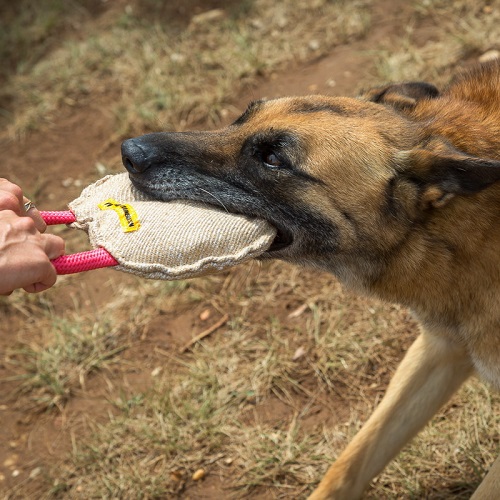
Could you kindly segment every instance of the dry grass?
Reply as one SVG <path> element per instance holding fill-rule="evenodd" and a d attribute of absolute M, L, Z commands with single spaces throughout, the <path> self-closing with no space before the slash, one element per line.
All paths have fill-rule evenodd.
<path fill-rule="evenodd" d="M 9 106 L 11 117 L 9 128 L 11 135 L 21 135 L 51 120 L 51 116 L 64 104 L 72 105 L 85 103 L 89 99 L 113 99 L 118 133 L 122 134 L 160 128 L 181 129 L 201 120 L 217 123 L 230 98 L 260 75 L 279 68 L 284 64 L 321 56 L 334 46 L 360 36 L 367 30 L 369 18 L 366 8 L 368 0 L 332 2 L 317 0 L 313 2 L 293 0 L 278 3 L 260 0 L 238 4 L 225 10 L 211 11 L 213 16 L 194 16 L 185 28 L 181 28 L 163 11 L 162 2 L 131 2 L 114 20 L 89 29 L 86 38 L 68 41 L 31 66 L 31 72 L 13 75 L 0 100 L 13 103 Z"/>
<path fill-rule="evenodd" d="M 401 41 L 401 48 L 395 51 L 389 48 L 381 53 L 378 62 L 378 68 L 381 79 L 386 81 L 427 80 L 440 84 L 446 83 L 458 64 L 467 59 L 474 59 L 491 49 L 498 49 L 500 37 L 500 11 L 496 2 L 473 2 L 469 0 L 462 0 L 451 2 L 444 0 L 422 0 L 415 3 L 416 19 L 415 24 L 407 25 L 405 37 Z M 416 38 L 416 23 L 423 18 L 438 23 L 439 27 L 429 39 Z"/>
<path fill-rule="evenodd" d="M 147 391 L 124 395 L 114 400 L 116 415 L 107 423 L 95 425 L 89 439 L 75 443 L 71 460 L 51 472 L 41 496 L 49 498 L 166 498 L 193 487 L 192 473 L 203 467 L 209 480 L 223 482 L 225 499 L 258 496 L 262 488 L 277 497 L 296 498 L 306 494 L 355 433 L 381 393 L 407 345 L 416 334 L 416 325 L 399 308 L 353 297 L 328 276 L 275 263 L 263 267 L 243 265 L 229 282 L 220 276 L 176 284 L 142 283 L 113 305 L 114 311 L 133 302 L 127 324 L 141 311 L 146 317 L 159 310 L 196 303 L 200 296 L 214 295 L 218 309 L 231 311 L 231 322 L 211 338 L 196 345 L 189 358 L 162 350 L 165 367 Z M 489 431 L 500 423 L 499 410 L 500 399 L 474 380 L 462 389 L 415 441 L 389 467 L 376 481 L 369 498 L 400 498 L 403 491 L 410 498 L 466 498 L 492 459 L 496 443 Z M 297 306 L 308 304 L 296 318 L 289 318 L 290 309 L 277 310 L 269 297 L 287 294 L 292 287 Z M 332 412 L 331 424 L 323 428 L 313 422 L 317 412 Z M 348 396 L 352 412 L 338 414 Z M 294 362 L 293 357 L 298 347 L 304 347 L 305 353 Z M 256 325 L 252 321 L 258 308 L 263 321 Z M 136 321 L 131 331 L 141 330 L 142 323 Z"/>
<path fill-rule="evenodd" d="M 62 493 L 78 499 L 80 491 L 89 497 L 126 497 L 131 491 L 153 499 L 174 494 L 189 484 L 192 473 L 202 467 L 213 477 L 236 477 L 226 495 L 236 498 L 261 487 L 292 497 L 307 490 L 318 478 L 326 460 L 331 460 L 333 450 L 346 442 L 345 421 L 325 431 L 309 433 L 302 426 L 320 408 L 325 409 L 349 387 L 364 385 L 369 378 L 374 391 L 385 371 L 374 367 L 383 339 L 375 332 L 383 326 L 391 326 L 408 338 L 408 327 L 399 310 L 375 302 L 366 310 L 366 303 L 347 294 L 328 276 L 317 277 L 316 273 L 269 263 L 262 271 L 256 266 L 243 266 L 229 282 L 218 277 L 192 282 L 177 290 L 159 288 L 157 283 L 144 283 L 111 306 L 114 310 L 126 304 L 135 303 L 127 322 L 141 309 L 143 318 L 162 308 L 181 307 L 181 301 L 194 303 L 199 295 L 217 291 L 216 306 L 233 314 L 227 329 L 216 332 L 218 338 L 197 344 L 190 359 L 164 352 L 167 369 L 163 371 L 149 391 L 126 396 L 115 403 L 120 413 L 107 424 L 96 426 L 88 443 L 77 443 L 71 464 L 54 475 L 44 494 L 52 497 Z M 308 306 L 297 318 L 288 318 L 289 311 L 278 310 L 269 298 L 289 293 L 290 286 L 295 290 L 295 298 Z M 385 364 L 394 367 L 402 349 L 393 343 L 385 348 Z M 281 416 L 268 415 L 266 409 L 270 401 L 278 401 Z M 305 354 L 294 362 L 293 357 L 298 347 L 305 347 Z M 377 311 L 381 307 L 385 317 L 383 325 L 378 323 Z M 252 322 L 258 309 L 263 320 L 258 325 Z M 316 378 L 318 382 L 312 389 L 302 382 Z M 356 417 L 347 415 L 348 426 L 352 427 Z M 309 291 L 316 282 L 317 295 L 311 297 Z M 339 361 L 332 362 L 332 349 Z M 140 330 L 141 325 L 136 322 L 133 331 Z M 170 303 L 164 302 L 168 293 Z M 360 399 L 359 406 L 367 407 Z M 323 300 L 329 294 L 331 301 Z"/>
<path fill-rule="evenodd" d="M 13 74 L 28 74 L 36 63 L 40 61 L 50 50 L 57 43 L 58 35 L 67 30 L 74 29 L 80 23 L 88 20 L 89 15 L 85 8 L 85 1 L 81 2 L 70 0 L 20 0 L 16 2 L 3 2 L 0 8 L 0 58 L 2 62 L 0 69 L 0 81 L 6 80 Z"/>
<path fill-rule="evenodd" d="M 124 392 L 114 403 L 113 417 L 94 426 L 88 438 L 75 441 L 72 454 L 58 467 L 47 471 L 47 480 L 37 489 L 38 498 L 168 498 L 195 486 L 190 476 L 200 467 L 208 471 L 207 479 L 225 487 L 225 499 L 258 496 L 262 491 L 279 498 L 298 498 L 306 494 L 350 439 L 382 395 L 388 379 L 418 329 L 407 313 L 400 308 L 356 297 L 343 290 L 333 278 L 278 263 L 243 267 L 226 276 L 169 284 L 138 281 L 117 286 L 112 298 L 98 307 L 70 304 L 62 313 L 50 301 L 72 278 L 40 297 L 17 295 L 0 301 L 0 313 L 27 317 L 19 346 L 8 352 L 6 361 L 17 368 L 28 402 L 39 411 L 62 406 L 93 372 L 123 362 L 124 350 L 153 328 L 151 319 L 207 301 L 220 311 L 231 313 L 229 323 L 200 344 L 186 357 L 163 351 L 164 367 L 147 391 Z M 15 136 L 45 125 L 60 108 L 98 99 L 113 100 L 117 134 L 159 128 L 182 129 L 201 120 L 215 125 L 237 91 L 255 79 L 288 63 L 319 57 L 333 46 L 364 34 L 369 28 L 368 2 L 272 2 L 265 0 L 239 3 L 203 21 L 169 24 L 162 3 L 148 0 L 92 25 L 88 37 L 76 37 L 30 60 L 27 55 L 3 92 L 4 102 L 10 99 L 9 132 Z M 499 427 L 500 399 L 477 381 L 470 381 L 374 483 L 368 498 L 466 498 L 491 462 L 498 443 L 490 431 Z M 458 61 L 494 47 L 498 42 L 499 10 L 481 2 L 415 1 L 415 23 L 440 21 L 431 41 L 416 40 L 416 26 L 409 26 L 398 50 L 376 47 L 381 80 L 427 78 L 444 82 Z M 70 14 L 84 25 L 89 21 L 87 10 Z M 42 29 L 43 40 L 52 41 L 55 24 Z M 23 42 L 20 24 L 13 24 L 17 31 L 6 40 Z M 21 485 L 6 498 L 22 498 L 26 484 Z M 64 13 L 60 3 L 54 2 L 50 12 Z M 37 330 L 43 332 L 40 343 L 32 341 Z M 294 360 L 299 348 L 304 354 Z"/>
<path fill-rule="evenodd" d="M 27 394 L 32 411 L 44 411 L 54 406 L 62 409 L 65 403 L 71 396 L 75 388 L 85 388 L 85 381 L 91 373 L 104 367 L 120 352 L 128 347 L 116 336 L 117 325 L 111 326 L 112 318 L 108 317 L 103 320 L 95 320 L 79 315 L 73 319 L 68 316 L 53 318 L 44 325 L 44 331 L 50 332 L 51 340 L 43 345 L 32 342 L 20 345 L 6 353 L 8 363 L 16 366 L 20 374 L 18 378 L 23 381 L 19 386 L 20 394 Z"/>

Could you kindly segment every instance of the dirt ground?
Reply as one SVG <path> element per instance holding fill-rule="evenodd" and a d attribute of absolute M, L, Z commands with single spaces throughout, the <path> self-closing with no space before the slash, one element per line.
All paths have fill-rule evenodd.
<path fill-rule="evenodd" d="M 207 326 L 200 318 L 200 313 L 207 305 L 201 303 L 199 307 L 178 311 L 177 315 L 152 318 L 147 333 L 133 349 L 123 355 L 130 362 L 118 369 L 96 374 L 88 378 L 85 388 L 74 394 L 62 411 L 38 413 L 30 409 L 26 396 L 17 394 L 16 389 L 21 382 L 11 377 L 16 374 L 11 364 L 0 362 L 0 489 L 5 491 L 25 480 L 41 465 L 56 464 L 71 450 L 73 439 L 85 440 L 85 434 L 91 432 L 90 419 L 97 421 L 106 419 L 113 410 L 109 403 L 110 393 L 126 388 L 136 390 L 145 389 L 151 381 L 151 369 L 166 362 L 160 352 L 183 344 L 193 331 L 201 331 Z M 101 96 L 83 107 L 67 105 L 48 128 L 32 134 L 22 141 L 2 141 L 3 158 L 1 175 L 19 183 L 27 193 L 36 192 L 36 205 L 42 209 L 64 209 L 67 202 L 77 197 L 82 187 L 99 177 L 94 166 L 99 162 L 118 170 L 120 166 L 120 138 L 115 135 L 109 103 L 113 101 L 113 89 L 109 89 L 109 95 Z M 294 94 L 323 93 L 333 95 L 353 95 L 362 87 L 376 81 L 370 48 L 382 41 L 397 43 L 409 19 L 410 11 L 405 1 L 378 3 L 372 29 L 363 40 L 336 49 L 326 57 L 273 75 L 241 95 L 234 95 L 234 108 L 242 111 L 249 99 Z M 82 308 L 92 308 L 116 289 L 117 283 L 136 283 L 135 279 L 107 270 L 83 274 L 60 289 L 56 307 L 62 309 L 70 302 L 78 301 Z M 21 338 L 25 318 L 21 312 L 1 319 L 0 352 L 4 352 Z M 273 308 L 284 318 L 296 304 L 291 290 L 274 299 Z M 277 399 L 274 406 L 269 402 L 260 411 L 260 419 L 281 419 L 288 410 Z M 217 481 L 204 483 L 203 495 L 194 487 L 185 494 L 191 498 L 220 498 Z M 415 29 L 421 31 L 422 39 L 427 38 L 439 27 L 417 24 Z M 316 279 L 312 271 L 303 271 L 302 279 L 311 286 L 313 296 Z M 334 417 L 320 408 L 313 423 L 325 422 Z M 403 348 L 416 333 L 416 325 L 410 320 L 406 339 L 401 342 Z M 337 419 L 348 411 L 349 401 L 345 399 L 335 412 Z M 101 4 L 95 20 L 110 13 Z M 252 321 L 261 322 L 261 312 L 256 311 Z M 237 112 L 231 110 L 226 121 L 234 119 Z"/>

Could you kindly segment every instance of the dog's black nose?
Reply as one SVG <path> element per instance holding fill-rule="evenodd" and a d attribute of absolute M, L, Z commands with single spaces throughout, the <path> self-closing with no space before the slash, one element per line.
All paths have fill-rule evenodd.
<path fill-rule="evenodd" d="M 151 164 L 150 159 L 141 145 L 139 141 L 135 138 L 126 140 L 123 142 L 121 147 L 122 161 L 125 168 L 131 173 L 140 173 L 148 169 Z"/>

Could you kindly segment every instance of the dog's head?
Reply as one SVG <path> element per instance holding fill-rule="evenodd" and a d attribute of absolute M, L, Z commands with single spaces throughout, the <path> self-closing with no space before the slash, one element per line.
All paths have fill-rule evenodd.
<path fill-rule="evenodd" d="M 473 193 L 500 179 L 498 162 L 477 159 L 457 150 L 440 137 L 429 136 L 421 123 L 411 119 L 406 112 L 423 100 L 438 99 L 438 94 L 434 87 L 419 83 L 370 91 L 359 99 L 312 96 L 253 102 L 235 122 L 226 128 L 211 132 L 154 133 L 125 141 L 122 146 L 123 162 L 137 188 L 161 200 L 184 199 L 199 200 L 232 212 L 265 219 L 278 229 L 278 235 L 266 256 L 317 266 L 338 272 L 334 261 L 354 255 L 381 258 L 398 245 L 412 226 L 443 205 L 454 195 Z"/>

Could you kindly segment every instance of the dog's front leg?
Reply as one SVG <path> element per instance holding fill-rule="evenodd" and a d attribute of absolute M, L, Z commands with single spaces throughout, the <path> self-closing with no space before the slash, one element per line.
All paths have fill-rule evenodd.
<path fill-rule="evenodd" d="M 425 424 L 448 399 L 472 372 L 472 365 L 464 349 L 448 340 L 428 333 L 422 333 L 408 351 L 390 383 L 385 396 L 378 407 L 363 427 L 329 470 L 308 500 L 344 499 L 351 500 L 359 498 L 370 481 Z"/>
<path fill-rule="evenodd" d="M 498 457 L 493 464 L 482 482 L 471 498 L 471 500 L 497 500 L 500 495 L 500 457 Z"/>

